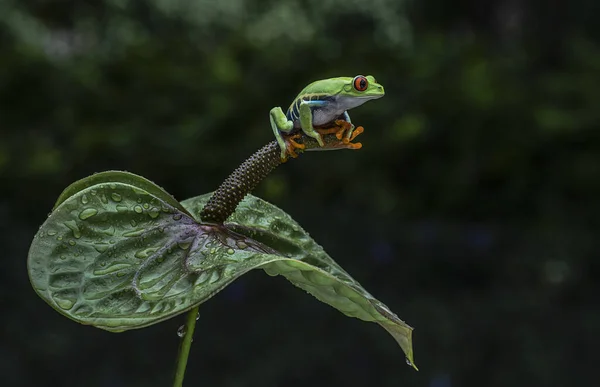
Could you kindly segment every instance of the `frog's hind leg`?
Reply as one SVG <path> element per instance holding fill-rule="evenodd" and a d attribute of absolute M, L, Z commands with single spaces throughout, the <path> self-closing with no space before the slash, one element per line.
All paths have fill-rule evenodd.
<path fill-rule="evenodd" d="M 344 126 L 335 125 L 337 126 L 330 128 L 316 128 L 315 130 L 322 135 L 335 134 L 337 139 L 341 140 L 342 137 L 347 128 Z"/>

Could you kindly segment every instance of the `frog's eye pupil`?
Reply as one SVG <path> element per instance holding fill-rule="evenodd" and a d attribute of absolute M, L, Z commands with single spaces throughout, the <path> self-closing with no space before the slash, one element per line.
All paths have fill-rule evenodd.
<path fill-rule="evenodd" d="M 368 80 L 363 76 L 358 76 L 354 78 L 354 83 L 353 81 L 354 88 L 358 91 L 365 91 L 368 87 Z"/>

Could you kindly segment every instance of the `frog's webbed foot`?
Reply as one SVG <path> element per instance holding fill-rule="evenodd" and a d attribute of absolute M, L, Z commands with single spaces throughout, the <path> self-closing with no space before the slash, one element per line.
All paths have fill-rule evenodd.
<path fill-rule="evenodd" d="M 287 160 L 287 154 L 288 154 L 293 158 L 299 157 L 295 150 L 303 150 L 307 147 L 306 146 L 295 141 L 297 139 L 301 137 L 301 134 L 293 134 L 295 135 L 287 136 L 285 137 L 286 149 L 286 151 L 282 153 L 282 159 L 286 158 Z"/>
<path fill-rule="evenodd" d="M 361 149 L 362 147 L 362 143 L 352 143 L 353 140 L 359 135 L 364 132 L 364 128 L 361 126 L 357 126 L 352 132 L 350 138 L 344 138 L 342 141 L 345 145 L 347 149 L 354 149 L 352 150 Z"/>
<path fill-rule="evenodd" d="M 352 143 L 353 140 L 359 135 L 364 132 L 364 128 L 362 126 L 356 127 L 351 123 L 347 121 L 343 120 L 336 120 L 335 124 L 341 128 L 339 129 L 344 129 L 336 133 L 336 138 L 343 141 L 341 142 L 346 145 L 348 149 L 360 149 L 363 145 L 360 143 Z"/>
<path fill-rule="evenodd" d="M 357 136 L 364 132 L 364 128 L 361 126 L 354 128 L 349 137 L 345 137 L 343 140 L 344 143 L 347 144 L 351 143 Z"/>
<path fill-rule="evenodd" d="M 352 123 L 345 120 L 344 120 L 339 119 L 335 121 L 335 123 L 340 129 L 343 128 L 339 133 L 336 133 L 336 137 L 341 141 L 343 136 L 344 138 L 344 143 L 348 143 L 350 140 L 357 136 L 352 137 L 353 132 L 355 131 L 355 127 Z"/>

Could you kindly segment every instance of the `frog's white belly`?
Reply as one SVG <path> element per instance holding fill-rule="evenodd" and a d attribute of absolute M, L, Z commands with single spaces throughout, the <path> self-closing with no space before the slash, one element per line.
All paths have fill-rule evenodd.
<path fill-rule="evenodd" d="M 332 104 L 327 106 L 314 108 L 312 112 L 312 122 L 313 126 L 319 126 L 327 124 L 332 122 L 343 114 L 346 110 L 336 104 Z M 294 121 L 294 127 L 299 128 L 301 127 L 299 119 Z"/>
<path fill-rule="evenodd" d="M 333 121 L 343 114 L 345 110 L 326 108 L 322 108 L 320 109 L 316 109 L 313 113 L 313 125 L 318 126 L 327 124 Z"/>

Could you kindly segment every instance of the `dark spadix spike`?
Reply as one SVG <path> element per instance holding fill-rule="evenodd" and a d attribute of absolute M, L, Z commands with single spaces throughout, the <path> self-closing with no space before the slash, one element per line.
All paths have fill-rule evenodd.
<path fill-rule="evenodd" d="M 231 174 L 219 187 L 214 193 L 200 213 L 201 221 L 211 223 L 223 223 L 235 210 L 240 201 L 249 193 L 270 173 L 283 162 L 280 157 L 280 147 L 276 141 L 272 141 L 260 149 L 247 159 L 236 169 Z"/>

